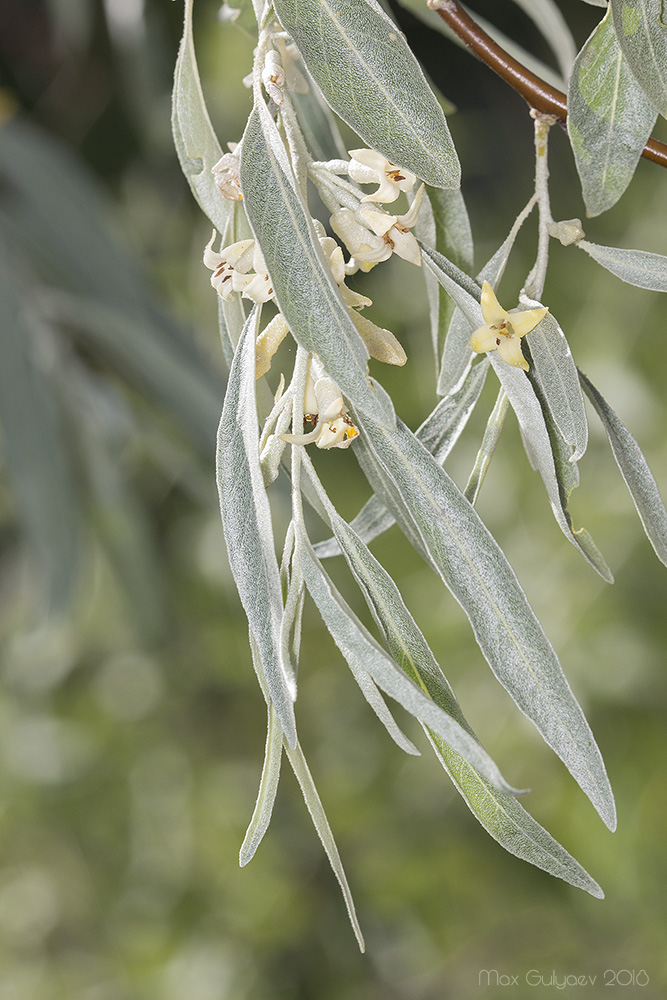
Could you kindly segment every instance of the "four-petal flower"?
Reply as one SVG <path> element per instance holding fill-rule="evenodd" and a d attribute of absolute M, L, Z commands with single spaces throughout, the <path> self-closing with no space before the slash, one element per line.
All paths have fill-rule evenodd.
<path fill-rule="evenodd" d="M 484 281 L 482 286 L 481 307 L 485 325 L 472 334 L 469 345 L 474 352 L 481 353 L 497 350 L 502 360 L 511 365 L 527 371 L 529 366 L 522 353 L 520 339 L 536 327 L 549 310 L 545 307 L 536 308 L 508 313 L 501 307 L 489 281 Z"/>

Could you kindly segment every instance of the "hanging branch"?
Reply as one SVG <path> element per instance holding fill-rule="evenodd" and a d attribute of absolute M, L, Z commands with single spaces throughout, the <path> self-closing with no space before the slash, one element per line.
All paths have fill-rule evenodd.
<path fill-rule="evenodd" d="M 485 32 L 462 8 L 457 0 L 428 0 L 428 4 L 471 51 L 524 98 L 531 108 L 546 114 L 553 115 L 563 124 L 567 117 L 567 100 L 565 94 L 548 84 L 512 57 Z M 667 144 L 651 138 L 642 150 L 642 156 L 667 168 Z"/>

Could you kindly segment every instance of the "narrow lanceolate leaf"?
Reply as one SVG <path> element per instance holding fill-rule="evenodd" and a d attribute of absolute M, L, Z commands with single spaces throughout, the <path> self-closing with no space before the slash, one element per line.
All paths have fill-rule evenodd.
<path fill-rule="evenodd" d="M 552 445 L 540 402 L 530 381 L 522 370 L 508 365 L 494 353 L 490 355 L 491 363 L 508 397 L 519 422 L 524 443 L 531 463 L 541 476 L 555 518 L 565 537 L 581 552 L 584 557 L 607 582 L 613 582 L 613 576 L 598 551 L 590 542 L 588 534 L 582 529 L 575 531 L 556 474 Z"/>
<path fill-rule="evenodd" d="M 648 105 L 642 89 L 630 71 L 617 40 L 609 11 L 588 40 L 575 61 L 568 91 L 568 129 L 588 215 L 595 216 L 611 207 L 621 196 L 632 178 L 643 148 L 655 123 L 656 113 Z"/>
<path fill-rule="evenodd" d="M 226 201 L 217 187 L 211 170 L 222 156 L 222 151 L 212 127 L 202 92 L 193 42 L 192 21 L 193 0 L 185 0 L 184 11 L 184 28 L 176 65 L 172 101 L 172 126 L 175 144 L 181 167 L 197 202 L 219 232 L 224 232 L 230 203 Z"/>
<path fill-rule="evenodd" d="M 259 310 L 254 309 L 245 326 L 231 368 L 218 434 L 217 457 L 217 479 L 222 518 L 230 566 L 258 649 L 260 663 L 270 699 L 275 708 L 283 730 L 291 746 L 297 745 L 293 704 L 296 694 L 292 678 L 281 657 L 280 636 L 283 611 L 279 572 L 274 546 L 271 513 L 259 463 L 258 440 L 259 436 L 255 397 L 255 343 Z"/>
<path fill-rule="evenodd" d="M 328 502 L 327 509 L 335 535 L 361 591 L 395 661 L 407 678 L 418 686 L 449 718 L 448 722 L 442 721 L 439 727 L 440 738 L 445 736 L 447 743 L 470 764 L 487 777 L 495 787 L 509 794 L 516 792 L 503 778 L 496 764 L 483 749 L 465 719 L 452 689 L 419 628 L 408 610 L 394 581 L 358 536 Z M 424 722 L 427 732 L 434 732 Z M 448 732 L 443 734 L 443 724 Z M 402 702 L 411 711 L 409 704 Z"/>
<path fill-rule="evenodd" d="M 368 146 L 381 152 L 391 161 L 411 171 L 426 182 L 436 187 L 459 188 L 460 168 L 445 117 L 402 33 L 374 0 L 275 0 L 275 10 L 283 26 L 293 38 L 308 68 L 333 110 L 352 127 Z"/>
<path fill-rule="evenodd" d="M 307 79 L 308 91 L 304 94 L 292 89 L 290 96 L 310 154 L 314 159 L 322 161 L 347 157 L 347 152 L 338 127 L 338 123 L 324 99 L 319 88 L 301 64 L 299 69 Z"/>
<path fill-rule="evenodd" d="M 530 351 L 533 364 L 532 373 L 539 383 L 546 403 L 563 438 L 572 448 L 571 462 L 579 460 L 585 452 L 588 439 L 588 427 L 583 396 L 576 368 L 568 342 L 556 319 L 549 312 L 530 334 Z"/>
<path fill-rule="evenodd" d="M 396 744 L 407 753 L 418 756 L 420 752 L 399 727 L 395 720 L 371 674 L 367 669 L 364 656 L 359 654 L 359 647 L 364 652 L 363 642 L 361 648 L 353 642 L 349 645 L 346 657 L 348 665 L 365 699 Z M 314 471 L 311 466 L 310 471 L 310 480 L 314 491 L 316 478 Z M 302 544 L 310 551 L 310 541 L 303 535 Z M 299 564 L 302 565 L 303 557 L 299 549 Z M 341 607 L 345 607 L 352 614 L 349 608 L 341 599 Z M 322 492 L 321 485 L 318 494 L 321 498 Z M 325 509 L 324 516 L 328 514 Z M 310 559 L 315 559 L 311 554 Z"/>
<path fill-rule="evenodd" d="M 611 0 L 610 6 L 616 35 L 622 51 L 633 74 L 656 111 L 667 118 L 667 19 L 664 0 Z"/>
<path fill-rule="evenodd" d="M 239 863 L 242 868 L 252 859 L 269 826 L 279 782 L 283 743 L 283 732 L 273 705 L 269 704 L 268 713 L 267 736 L 263 768 L 255 808 L 239 854 Z"/>
<path fill-rule="evenodd" d="M 600 887 L 577 861 L 526 812 L 514 796 L 500 792 L 441 741 L 431 737 L 436 753 L 457 788 L 478 820 L 488 833 L 510 853 L 532 864 L 550 874 L 588 892 L 595 897 L 603 899 L 604 893 Z"/>
<path fill-rule="evenodd" d="M 461 310 L 473 328 L 482 324 L 483 320 L 480 303 L 481 293 L 481 286 L 473 279 L 442 254 L 428 246 L 421 244 L 423 261 Z"/>
<path fill-rule="evenodd" d="M 323 256 L 309 215 L 296 190 L 289 162 L 277 129 L 264 103 L 260 101 L 250 115 L 242 144 L 241 178 L 246 211 L 254 234 L 261 247 L 279 306 L 295 339 L 305 348 L 319 355 L 327 372 L 356 409 L 374 414 L 378 419 L 391 425 L 394 419 L 392 402 L 380 386 L 367 378 L 368 352 L 344 304 Z"/>
<path fill-rule="evenodd" d="M 604 425 L 614 456 L 628 488 L 647 536 L 660 560 L 667 566 L 667 513 L 654 478 L 642 453 L 633 437 L 593 384 L 581 373 L 582 384 Z"/>
<path fill-rule="evenodd" d="M 416 436 L 440 464 L 444 463 L 466 425 L 483 389 L 489 365 L 488 358 L 483 358 L 469 373 L 462 383 L 440 401 L 416 432 Z M 351 526 L 363 541 L 368 543 L 390 528 L 395 522 L 394 516 L 377 494 L 373 494 L 354 519 Z M 315 552 L 321 559 L 340 554 L 340 549 L 335 537 L 315 545 Z"/>
<path fill-rule="evenodd" d="M 601 265 L 625 282 L 639 287 L 661 292 L 667 292 L 667 256 L 640 250 L 603 246 L 581 239 L 576 245 L 587 253 Z"/>
<path fill-rule="evenodd" d="M 425 726 L 450 744 L 455 745 L 462 756 L 471 759 L 492 782 L 507 792 L 515 791 L 504 780 L 497 767 L 467 727 L 455 700 L 431 654 L 423 660 L 424 671 L 432 670 L 435 685 L 435 675 L 440 673 L 440 691 L 445 690 L 449 712 L 431 698 L 419 674 L 407 655 L 406 641 L 416 640 L 424 654 L 426 644 L 402 602 L 396 603 L 397 588 L 385 586 L 388 578 L 378 563 L 361 555 L 362 551 L 346 532 L 346 553 L 354 551 L 354 569 L 365 596 L 372 594 L 375 614 L 382 609 L 393 635 L 400 616 L 408 632 L 402 641 L 393 636 L 402 647 L 400 655 L 408 671 L 404 671 L 384 650 L 362 624 L 337 590 L 319 562 L 308 542 L 304 539 L 304 574 L 309 591 L 333 639 L 348 663 L 354 660 L 362 664 L 379 687 L 398 702 Z"/>
<path fill-rule="evenodd" d="M 335 875 L 339 883 L 346 906 L 350 922 L 361 952 L 365 952 L 365 943 L 357 917 L 353 899 L 336 844 L 321 801 L 300 745 L 298 744 L 292 749 L 287 745 L 285 750 L 302 792 L 307 807 Z"/>
<path fill-rule="evenodd" d="M 559 755 L 610 828 L 615 826 L 615 806 L 602 759 L 584 715 L 572 693 L 555 654 L 533 612 L 505 556 L 477 514 L 445 472 L 400 420 L 393 434 L 368 419 L 361 420 L 364 438 L 397 486 L 397 493 L 410 498 L 409 505 L 402 500 L 402 514 L 411 518 L 432 563 L 469 618 L 478 643 L 494 673 L 523 712 L 532 720 L 549 746 Z"/>
<path fill-rule="evenodd" d="M 473 262 L 473 242 L 469 219 L 464 199 L 460 191 L 452 191 L 428 187 L 427 192 L 428 198 L 424 199 L 422 212 L 415 232 L 418 238 L 422 239 L 464 271 L 470 272 Z M 451 298 L 429 270 L 423 269 L 428 291 L 431 316 L 432 335 L 435 356 L 439 367 L 443 346 L 455 306 Z M 422 216 L 426 216 L 429 208 L 430 219 L 421 226 Z"/>

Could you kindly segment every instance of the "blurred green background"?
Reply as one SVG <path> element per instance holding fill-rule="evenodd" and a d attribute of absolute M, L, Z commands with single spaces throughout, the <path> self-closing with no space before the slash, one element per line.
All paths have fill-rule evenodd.
<path fill-rule="evenodd" d="M 595 418 L 573 517 L 590 529 L 618 579 L 613 588 L 602 583 L 562 538 L 510 419 L 478 505 L 517 571 L 597 735 L 619 803 L 619 832 L 612 834 L 488 672 L 459 609 L 394 530 L 375 544 L 442 663 L 472 724 L 512 784 L 533 789 L 524 805 L 599 881 L 608 895 L 601 903 L 509 856 L 478 827 L 408 718 L 402 721 L 425 755 L 404 757 L 372 716 L 310 607 L 306 614 L 298 712 L 302 742 L 340 848 L 367 941 L 367 956 L 358 954 L 339 892 L 287 767 L 270 831 L 250 867 L 240 871 L 236 857 L 254 802 L 264 746 L 265 708 L 251 667 L 244 621 L 225 558 L 213 473 L 214 439 L 226 379 L 216 329 L 216 303 L 200 260 L 210 229 L 191 199 L 170 143 L 169 94 L 182 17 L 181 3 L 150 0 L 4 0 L 0 17 L 0 348 L 1 477 L 0 482 L 0 747 L 0 1000 L 464 1000 L 498 992 L 518 998 L 557 994 L 565 976 L 596 977 L 564 995 L 662 997 L 667 986 L 665 667 L 667 575 L 650 550 Z M 622 285 L 576 249 L 555 247 L 545 298 L 568 335 L 577 359 L 635 433 L 665 493 L 667 458 L 665 407 L 667 314 L 664 298 Z M 533 168 L 531 127 L 523 103 L 468 57 L 404 16 L 430 74 L 460 109 L 450 122 L 461 155 L 479 267 L 498 245 L 529 194 Z M 407 265 L 391 263 L 367 276 L 375 321 L 391 327 L 407 346 L 410 362 L 403 371 L 374 371 L 393 392 L 401 415 L 415 427 L 435 402 L 426 311 L 404 287 L 421 279 Z M 239 80 L 250 70 L 252 41 L 218 20 L 215 2 L 197 0 L 195 30 L 207 98 L 221 142 L 239 140 L 251 99 Z M 608 215 L 584 224 L 591 240 L 666 253 L 667 173 L 643 161 L 631 189 Z M 351 516 L 367 493 L 350 452 L 315 456 L 344 514 Z M 554 215 L 560 219 L 584 214 L 565 136 L 553 138 Z M 464 485 L 495 393 L 490 379 L 478 411 L 447 468 Z M 475 6 L 545 55 L 545 48 L 513 4 Z M 576 0 L 562 0 L 580 46 L 601 12 Z M 509 302 L 531 264 L 530 226 L 505 283 Z M 276 486 L 276 514 L 281 520 L 287 497 Z"/>

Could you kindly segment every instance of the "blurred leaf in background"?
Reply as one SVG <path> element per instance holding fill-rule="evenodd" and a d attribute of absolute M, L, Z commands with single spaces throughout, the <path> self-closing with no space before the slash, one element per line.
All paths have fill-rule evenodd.
<path fill-rule="evenodd" d="M 1 100 L 0 157 L 0 594 L 2 795 L 0 799 L 0 997 L 15 1000 L 262 1000 L 270 998 L 464 1000 L 482 995 L 480 970 L 520 976 L 514 996 L 535 996 L 525 973 L 596 975 L 585 996 L 606 996 L 604 970 L 646 970 L 650 982 L 635 994 L 659 998 L 667 984 L 665 878 L 665 582 L 619 480 L 601 431 L 591 442 L 588 474 L 574 501 L 576 522 L 594 522 L 601 549 L 615 552 L 613 589 L 594 579 L 549 520 L 540 486 L 522 459 L 518 433 L 503 444 L 480 499 L 480 512 L 503 545 L 560 653 L 605 754 L 619 805 L 618 834 L 604 832 L 572 782 L 480 667 L 462 618 L 396 534 L 379 540 L 377 555 L 405 580 L 405 597 L 456 682 L 463 706 L 515 786 L 536 786 L 530 808 L 603 884 L 608 897 L 601 903 L 516 862 L 486 838 L 430 759 L 402 759 L 358 697 L 332 643 L 323 643 L 313 614 L 306 614 L 299 727 L 359 903 L 369 955 L 357 955 L 337 890 L 304 812 L 296 782 L 281 788 L 272 829 L 250 867 L 237 869 L 238 850 L 252 809 L 263 749 L 264 709 L 250 664 L 246 629 L 224 555 L 213 473 L 214 439 L 226 381 L 208 280 L 199 262 L 209 233 L 178 168 L 169 130 L 169 92 L 181 25 L 181 5 L 148 0 L 5 0 L 0 15 Z M 659 483 L 667 482 L 665 355 L 654 346 L 666 318 L 661 297 L 624 286 L 586 257 L 562 256 L 559 321 L 576 343 L 583 365 L 642 443 Z M 461 155 L 481 267 L 521 200 L 520 182 L 532 172 L 532 134 L 522 106 L 466 55 L 401 17 L 429 72 L 445 65 L 447 94 L 460 109 L 449 121 Z M 250 106 L 240 79 L 250 67 L 252 40 L 217 18 L 216 4 L 198 0 L 195 29 L 207 94 L 220 140 L 238 139 Z M 591 240 L 663 251 L 667 183 L 658 168 L 642 162 L 637 177 L 615 209 L 589 227 Z M 431 351 L 427 316 L 412 314 L 389 275 L 378 276 L 378 303 L 417 365 Z M 564 217 L 583 213 L 568 145 L 555 139 L 552 172 L 560 171 Z M 415 427 L 431 408 L 416 378 L 401 399 L 401 416 Z M 450 473 L 464 484 L 483 426 L 473 417 L 471 443 L 453 453 Z M 576 25 L 581 46 L 600 12 L 584 4 L 560 4 Z M 518 137 L 501 158 L 488 154 L 499 122 Z M 508 34 L 533 30 L 511 3 L 501 25 Z M 325 476 L 353 476 L 334 455 Z"/>

